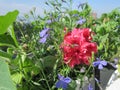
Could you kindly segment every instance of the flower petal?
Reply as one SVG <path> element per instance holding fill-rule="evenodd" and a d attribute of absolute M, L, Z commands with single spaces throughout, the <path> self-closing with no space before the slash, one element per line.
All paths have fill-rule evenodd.
<path fill-rule="evenodd" d="M 59 80 L 63 80 L 64 78 L 65 77 L 59 74 L 58 75 Z"/>
<path fill-rule="evenodd" d="M 95 67 L 99 65 L 100 63 L 100 61 L 96 61 L 94 62 L 93 63 L 94 68 Z"/>
<path fill-rule="evenodd" d="M 60 79 L 56 84 L 55 86 L 58 88 L 61 88 L 62 86 L 62 81 Z"/>
<path fill-rule="evenodd" d="M 87 19 L 83 19 L 81 18 L 77 21 L 77 25 L 78 24 L 82 25 L 86 20 Z"/>
<path fill-rule="evenodd" d="M 68 85 L 69 84 L 61 80 L 59 80 L 56 84 L 55 86 L 58 88 L 61 88 L 66 89 Z"/>
<path fill-rule="evenodd" d="M 104 61 L 99 62 L 104 66 L 108 65 L 107 64 L 107 63 L 108 62 Z"/>
<path fill-rule="evenodd" d="M 47 24 L 51 24 L 52 22 L 52 20 L 47 20 L 46 22 Z"/>
<path fill-rule="evenodd" d="M 92 85 L 90 83 L 88 86 L 88 90 L 93 90 Z"/>
<path fill-rule="evenodd" d="M 65 90 L 68 86 L 68 83 L 63 82 L 62 84 L 62 88 Z"/>
<path fill-rule="evenodd" d="M 44 37 L 46 34 L 50 29 L 48 28 L 43 29 L 40 33 L 40 37 Z"/>
<path fill-rule="evenodd" d="M 67 77 L 65 79 L 64 77 L 64 82 L 69 83 L 71 82 L 71 78 Z"/>
<path fill-rule="evenodd" d="M 101 64 L 99 64 L 98 69 L 101 69 L 99 70 L 103 69 L 103 65 Z"/>
<path fill-rule="evenodd" d="M 41 38 L 39 42 L 41 43 L 45 43 L 48 36 L 48 34 L 45 35 L 45 36 Z"/>

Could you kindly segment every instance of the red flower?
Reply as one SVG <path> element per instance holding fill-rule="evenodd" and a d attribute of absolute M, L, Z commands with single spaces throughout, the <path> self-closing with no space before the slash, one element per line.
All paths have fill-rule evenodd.
<path fill-rule="evenodd" d="M 75 65 L 84 64 L 88 65 L 89 63 L 89 59 L 91 58 L 92 54 L 92 52 L 96 53 L 97 51 L 97 44 L 93 42 L 91 42 L 92 39 L 91 34 L 91 30 L 88 28 L 79 29 L 75 28 L 75 29 L 70 32 L 69 32 L 65 35 L 64 40 L 61 46 L 62 50 L 63 50 L 64 58 L 64 63 L 69 65 L 69 66 L 73 68 Z"/>

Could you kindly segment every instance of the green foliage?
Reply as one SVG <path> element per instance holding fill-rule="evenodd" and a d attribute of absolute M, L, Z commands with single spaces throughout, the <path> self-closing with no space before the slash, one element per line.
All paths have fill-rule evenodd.
<path fill-rule="evenodd" d="M 10 60 L 12 57 L 13 56 L 8 53 L 1 50 L 0 51 L 0 58 L 4 58 L 4 60 L 7 60 L 5 61 L 10 62 Z"/>
<path fill-rule="evenodd" d="M 2 34 L 6 33 L 10 25 L 16 20 L 18 13 L 18 11 L 16 9 L 15 11 L 7 13 L 6 15 L 2 16 L 0 16 L 0 34 Z"/>
<path fill-rule="evenodd" d="M 7 53 L 6 51 L 7 47 L 15 48 L 13 47 L 18 46 L 18 43 L 15 36 L 14 32 L 15 31 L 11 28 L 13 23 L 16 19 L 18 14 L 18 12 L 16 9 L 15 11 L 7 13 L 6 15 L 2 16 L 0 16 L 0 46 L 2 46 L 0 50 L 0 67 L 1 69 L 0 74 L 2 78 L 0 78 L 1 82 L 0 83 L 0 89 L 7 90 L 16 90 L 15 84 L 14 86 L 12 79 L 11 78 L 11 77 L 8 65 L 7 66 L 6 62 L 10 63 L 13 55 L 13 53 Z"/>
<path fill-rule="evenodd" d="M 45 57 L 44 57 L 42 61 L 43 65 L 43 67 L 53 67 L 55 65 L 57 58 L 54 56 L 47 56 Z"/>
<path fill-rule="evenodd" d="M 72 81 L 69 85 L 67 89 L 68 90 L 75 90 L 76 86 L 76 82 L 74 81 Z"/>
<path fill-rule="evenodd" d="M 3 90 L 16 90 L 16 87 L 11 78 L 11 77 L 8 65 L 7 64 L 1 57 L 0 60 L 0 77 L 1 75 L 0 80 L 0 89 Z"/>
<path fill-rule="evenodd" d="M 11 47 L 15 46 L 15 44 L 13 38 L 12 39 L 11 35 L 7 35 L 3 34 L 1 35 L 0 36 L 0 46 L 11 46 Z"/>
<path fill-rule="evenodd" d="M 14 41 L 15 44 L 18 48 L 18 43 L 16 39 L 16 38 L 13 27 L 11 24 L 8 29 L 8 32 L 11 36 Z"/>
<path fill-rule="evenodd" d="M 79 78 L 80 79 L 84 78 L 86 75 L 89 79 L 93 74 L 93 69 L 92 65 L 91 66 L 83 65 L 79 65 L 74 68 L 75 69 L 71 68 L 65 64 L 64 63 L 63 58 L 63 54 L 61 51 L 61 47 L 65 34 L 72 30 L 74 28 L 91 28 L 95 35 L 93 35 L 93 41 L 97 43 L 98 47 L 98 53 L 94 56 L 96 57 L 100 57 L 100 58 L 109 62 L 114 62 L 114 58 L 119 56 L 120 53 L 118 49 L 120 45 L 120 41 L 119 43 L 120 37 L 120 28 L 117 27 L 120 25 L 120 13 L 118 9 L 113 10 L 112 12 L 103 14 L 100 18 L 97 18 L 92 15 L 92 8 L 87 4 L 89 3 L 85 3 L 77 9 L 75 11 L 72 7 L 72 0 L 64 1 L 66 0 L 47 0 L 46 5 L 53 11 L 45 11 L 45 13 L 44 17 L 38 16 L 35 13 L 35 8 L 32 9 L 29 14 L 27 14 L 23 17 L 15 21 L 17 17 L 19 12 L 16 10 L 12 12 L 8 12 L 5 16 L 0 16 L 0 58 L 5 60 L 4 61 L 0 60 L 1 68 L 10 76 L 10 73 L 13 81 L 17 86 L 17 90 L 57 90 L 55 86 L 55 84 L 58 80 L 58 74 L 61 74 L 65 76 L 69 76 L 72 80 L 72 81 L 68 86 L 67 90 L 74 90 L 76 86 L 76 84 L 75 80 Z M 46 33 L 50 35 L 49 36 L 46 41 L 45 43 L 39 43 L 41 38 L 39 34 L 44 28 L 48 28 L 52 29 Z M 86 20 L 83 24 L 79 24 L 75 23 L 82 18 Z M 8 65 L 6 70 L 3 69 L 6 69 L 5 64 L 6 66 L 5 61 L 8 62 L 9 66 L 10 72 L 8 72 Z M 5 79 L 4 82 L 7 78 L 7 82 L 12 79 L 8 77 L 4 75 Z M 13 88 L 11 80 L 8 86 L 8 87 Z M 81 68 L 85 68 L 85 72 L 80 72 Z M 3 84 L 2 77 L 1 81 L 0 86 L 4 86 Z M 120 65 L 118 65 L 119 67 L 118 71 L 119 69 L 120 71 Z M 91 61 L 91 64 L 92 64 L 93 61 Z M 3 75 L 3 72 L 0 74 Z M 13 90 L 15 89 L 11 89 L 9 90 Z M 46 22 L 49 21 L 51 22 Z"/>
<path fill-rule="evenodd" d="M 98 56 L 108 61 L 112 60 L 111 59 L 111 56 L 113 56 L 117 53 L 119 45 L 120 45 L 119 41 L 120 37 L 119 36 L 120 32 L 119 28 L 116 28 L 120 25 L 118 23 L 120 22 L 117 20 L 116 22 L 116 18 L 117 19 L 119 19 L 120 15 L 117 13 L 120 13 L 119 11 L 115 10 L 115 13 L 114 10 L 112 12 L 107 14 L 107 13 L 102 15 L 100 19 L 99 18 L 100 22 L 100 23 L 96 25 L 96 28 L 92 30 L 97 33 L 96 34 L 94 38 L 95 40 L 98 44 L 98 51 L 99 49 L 98 54 Z M 115 14 L 116 11 L 117 14 Z M 114 14 L 114 18 L 113 16 Z"/>
<path fill-rule="evenodd" d="M 11 76 L 13 81 L 14 81 L 15 84 L 20 84 L 23 76 L 21 75 L 23 74 L 17 73 L 13 73 L 15 74 L 11 74 L 13 75 Z"/>

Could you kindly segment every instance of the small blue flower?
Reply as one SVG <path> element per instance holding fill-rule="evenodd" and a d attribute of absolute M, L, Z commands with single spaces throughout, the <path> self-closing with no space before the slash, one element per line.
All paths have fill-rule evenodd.
<path fill-rule="evenodd" d="M 80 15 L 76 14 L 71 15 L 74 17 L 78 17 Z"/>
<path fill-rule="evenodd" d="M 51 24 L 53 21 L 52 20 L 48 20 L 47 19 L 46 24 Z"/>
<path fill-rule="evenodd" d="M 92 85 L 90 83 L 88 86 L 88 90 L 93 90 Z"/>
<path fill-rule="evenodd" d="M 59 81 L 56 83 L 56 87 L 59 88 L 63 88 L 65 90 L 70 82 L 71 82 L 71 78 L 67 77 L 66 78 L 63 76 L 59 74 L 58 73 L 58 77 Z"/>
<path fill-rule="evenodd" d="M 40 33 L 40 37 L 44 37 L 50 29 L 48 28 L 43 29 Z"/>
<path fill-rule="evenodd" d="M 47 39 L 48 35 L 47 33 L 45 36 L 41 38 L 39 42 L 41 43 L 45 43 Z"/>
<path fill-rule="evenodd" d="M 43 29 L 40 33 L 40 41 L 38 42 L 43 43 L 45 43 L 47 39 L 48 35 L 49 36 L 48 32 L 50 31 L 48 30 L 52 30 L 50 28 L 47 28 Z"/>
<path fill-rule="evenodd" d="M 46 24 L 50 24 L 54 22 L 59 22 L 59 21 L 61 17 L 60 15 L 56 18 L 47 20 L 46 23 Z"/>
<path fill-rule="evenodd" d="M 81 25 L 86 22 L 86 19 L 80 18 L 76 23 Z"/>
<path fill-rule="evenodd" d="M 103 67 L 107 65 L 107 63 L 104 59 L 104 61 L 99 58 L 95 58 L 98 60 L 94 62 L 93 61 L 93 66 L 96 67 L 97 65 L 99 70 L 100 68 L 100 70 L 104 68 Z"/>

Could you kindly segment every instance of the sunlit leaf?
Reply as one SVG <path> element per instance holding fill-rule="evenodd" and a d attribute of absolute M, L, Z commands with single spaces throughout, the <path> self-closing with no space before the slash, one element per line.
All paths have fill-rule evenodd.
<path fill-rule="evenodd" d="M 120 64 L 118 64 L 118 71 L 120 74 Z"/>
<path fill-rule="evenodd" d="M 22 78 L 22 74 L 21 74 L 17 72 L 18 73 L 14 73 L 12 76 L 12 80 L 17 84 L 19 84 L 21 82 Z"/>
<path fill-rule="evenodd" d="M 5 59 L 6 61 L 10 62 L 10 59 L 13 57 L 11 55 L 1 50 L 0 51 L 0 57 Z"/>
<path fill-rule="evenodd" d="M 10 25 L 8 29 L 9 34 L 10 34 L 13 39 L 16 46 L 18 46 L 18 43 L 15 35 L 14 30 L 12 25 Z"/>
<path fill-rule="evenodd" d="M 3 59 L 2 61 L 0 57 L 0 90 L 16 90 L 16 88 L 11 78 L 9 68 L 7 64 Z"/>
<path fill-rule="evenodd" d="M 4 16 L 0 16 L 0 34 L 5 34 L 3 33 L 7 32 L 8 27 L 15 21 L 19 12 L 16 10 L 12 12 L 9 12 L 5 15 Z"/>

